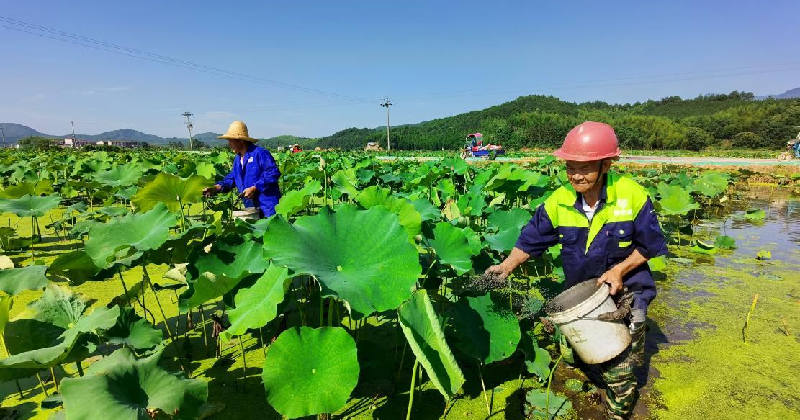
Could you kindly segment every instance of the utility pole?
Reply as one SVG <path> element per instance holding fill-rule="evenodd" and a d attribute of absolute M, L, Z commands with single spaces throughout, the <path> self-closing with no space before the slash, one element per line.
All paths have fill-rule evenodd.
<path fill-rule="evenodd" d="M 387 137 L 387 151 L 391 151 L 390 140 L 390 109 L 389 107 L 393 105 L 390 100 L 389 98 L 383 98 L 384 102 L 380 104 L 380 106 L 385 107 L 387 111 L 387 123 L 386 127 Z"/>
<path fill-rule="evenodd" d="M 190 150 L 194 149 L 193 148 L 193 144 L 192 131 L 193 125 L 190 119 L 190 117 L 194 115 L 188 111 L 187 111 L 182 114 L 181 115 L 185 116 L 187 120 L 186 123 L 187 128 L 189 133 Z"/>
<path fill-rule="evenodd" d="M 6 146 L 6 144 L 4 132 L 4 128 L 2 127 L 0 127 L 0 133 L 2 133 L 2 148 L 5 148 Z"/>

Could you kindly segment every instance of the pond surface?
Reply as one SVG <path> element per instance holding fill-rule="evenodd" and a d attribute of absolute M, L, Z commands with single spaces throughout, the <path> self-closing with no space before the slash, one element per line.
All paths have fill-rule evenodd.
<path fill-rule="evenodd" d="M 672 247 L 676 260 L 672 260 L 666 278 L 659 282 L 659 295 L 650 307 L 649 331 L 647 337 L 647 369 L 640 369 L 641 398 L 634 419 L 734 419 L 747 418 L 796 419 L 800 418 L 800 314 L 800 200 L 780 191 L 765 189 L 749 191 L 747 196 L 732 203 L 734 212 L 725 217 L 696 226 L 694 234 L 712 239 L 719 234 L 727 234 L 736 240 L 737 249 L 710 255 L 695 254 Z M 765 220 L 753 222 L 742 217 L 746 209 L 763 209 L 766 214 Z M 757 260 L 756 255 L 763 250 L 771 252 L 771 260 Z M 755 298 L 755 303 L 746 330 L 745 321 Z"/>

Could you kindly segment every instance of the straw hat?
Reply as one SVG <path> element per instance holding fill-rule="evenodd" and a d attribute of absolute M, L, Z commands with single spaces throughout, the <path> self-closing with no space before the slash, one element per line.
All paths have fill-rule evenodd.
<path fill-rule="evenodd" d="M 230 125 L 226 133 L 218 137 L 218 139 L 224 139 L 243 140 L 251 142 L 257 142 L 257 139 L 249 137 L 248 131 L 247 127 L 245 123 L 241 121 L 233 121 Z"/>

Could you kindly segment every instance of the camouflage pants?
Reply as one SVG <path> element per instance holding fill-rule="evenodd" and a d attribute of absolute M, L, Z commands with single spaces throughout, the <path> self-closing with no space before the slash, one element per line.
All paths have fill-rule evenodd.
<path fill-rule="evenodd" d="M 606 399 L 605 399 L 607 418 L 611 420 L 624 420 L 629 418 L 632 413 L 637 396 L 637 380 L 633 369 L 643 363 L 644 353 L 645 327 L 644 322 L 639 323 L 633 322 L 631 326 L 632 341 L 630 346 L 618 356 L 597 366 L 606 385 Z"/>

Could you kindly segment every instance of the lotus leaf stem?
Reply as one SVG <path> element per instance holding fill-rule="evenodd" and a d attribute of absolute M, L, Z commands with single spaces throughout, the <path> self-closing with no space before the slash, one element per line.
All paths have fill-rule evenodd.
<path fill-rule="evenodd" d="M 84 372 L 80 361 L 77 361 L 75 362 L 76 364 L 77 371 L 80 377 L 84 376 Z"/>
<path fill-rule="evenodd" d="M 246 354 L 245 349 L 243 343 L 244 339 L 244 335 L 243 335 L 239 337 L 239 342 L 241 350 L 243 361 L 243 375 L 242 373 L 243 388 L 246 392 L 246 387 L 247 367 Z"/>
<path fill-rule="evenodd" d="M 547 419 L 550 415 L 549 410 L 550 397 L 551 391 L 550 392 L 553 374 L 563 357 L 563 354 L 560 354 L 548 376 L 548 383 L 546 391 L 546 399 L 545 416 Z"/>
<path fill-rule="evenodd" d="M 42 390 L 46 397 L 49 397 L 49 394 L 46 389 L 39 373 L 37 371 L 36 375 L 40 386 Z"/>
<path fill-rule="evenodd" d="M 755 308 L 758 298 L 758 293 L 756 293 L 753 298 L 750 308 L 747 313 L 746 320 L 742 329 L 742 334 L 743 342 L 746 343 L 746 332 L 750 321 L 751 315 Z"/>
<path fill-rule="evenodd" d="M 417 372 L 419 364 L 419 360 L 415 358 L 415 363 L 413 367 L 410 387 L 409 392 L 409 402 L 408 404 L 406 420 L 410 420 L 413 403 L 415 386 Z"/>
<path fill-rule="evenodd" d="M 486 389 L 484 380 L 482 374 L 482 370 L 481 366 L 482 364 L 479 360 L 478 363 L 478 367 L 479 375 L 481 383 L 482 391 L 483 398 L 486 406 L 488 416 L 491 416 L 491 409 L 489 403 L 488 398 L 486 394 Z"/>
<path fill-rule="evenodd" d="M 55 390 L 57 392 L 59 392 L 58 383 L 58 379 L 56 375 L 54 367 L 50 367 L 51 376 L 54 384 Z"/>

